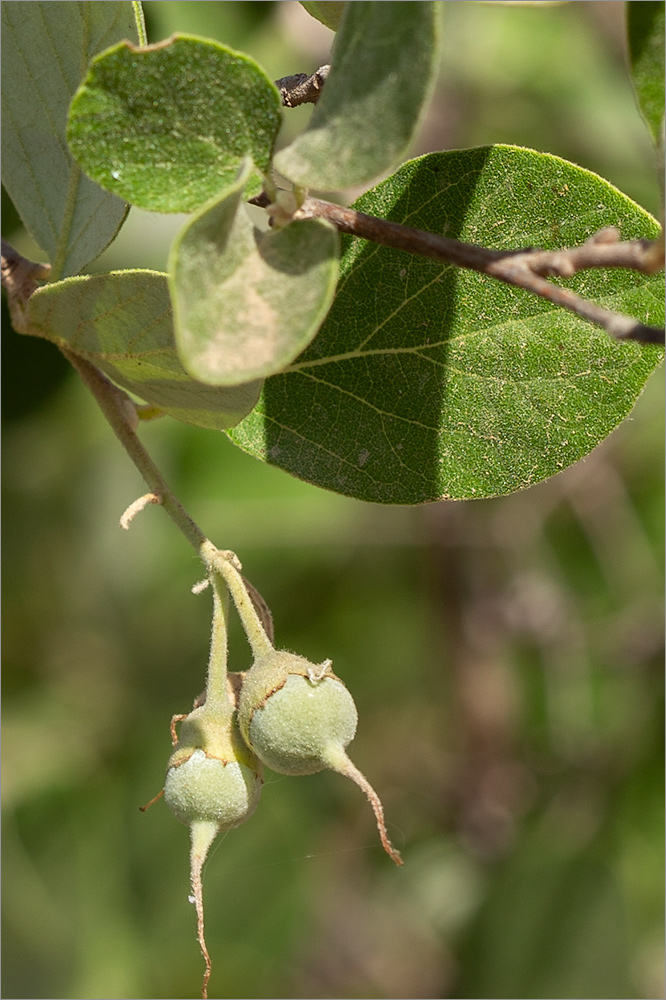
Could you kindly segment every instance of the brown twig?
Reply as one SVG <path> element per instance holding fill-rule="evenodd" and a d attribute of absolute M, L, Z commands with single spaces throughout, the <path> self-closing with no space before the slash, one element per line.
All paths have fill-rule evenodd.
<path fill-rule="evenodd" d="M 136 403 L 89 360 L 61 344 L 61 351 L 81 377 L 93 395 L 116 435 L 151 490 L 128 507 L 120 521 L 121 527 L 128 529 L 134 516 L 148 504 L 160 504 L 179 528 L 190 544 L 200 553 L 207 540 L 204 534 L 172 492 L 136 433 L 139 420 Z M 48 278 L 50 270 L 48 265 L 34 263 L 21 256 L 11 245 L 2 240 L 2 285 L 7 291 L 13 327 L 20 333 L 31 333 L 25 312 L 30 297 L 39 286 L 38 281 Z M 272 616 L 266 601 L 251 583 L 243 578 L 252 602 L 271 641 L 274 635 Z"/>
<path fill-rule="evenodd" d="M 648 274 L 655 273 L 651 254 L 656 243 L 646 240 L 620 242 L 618 230 L 611 228 L 601 230 L 579 247 L 554 251 L 527 248 L 511 251 L 500 251 L 478 246 L 385 220 L 315 198 L 307 198 L 293 216 L 296 220 L 320 218 L 328 220 L 340 231 L 388 246 L 479 272 L 528 291 L 571 311 L 604 328 L 613 338 L 655 343 L 664 343 L 664 329 L 643 324 L 628 316 L 606 309 L 584 299 L 570 290 L 546 280 L 545 276 L 569 278 L 581 270 L 600 267 L 625 268 Z M 261 196 L 253 201 L 266 207 L 269 201 Z"/>
<path fill-rule="evenodd" d="M 297 74 L 288 76 L 275 81 L 275 85 L 279 91 L 283 106 L 291 108 L 307 103 L 316 104 L 318 100 L 325 81 L 330 70 L 330 65 L 324 65 L 311 75 L 305 74 Z"/>
<path fill-rule="evenodd" d="M 29 261 L 20 254 L 6 241 L 1 240 L 1 273 L 2 287 L 6 289 L 12 325 L 19 332 L 26 332 L 25 310 L 30 297 L 42 281 L 47 280 L 51 270 L 50 265 Z"/>
<path fill-rule="evenodd" d="M 73 351 L 60 345 L 61 350 L 89 388 L 116 435 L 155 496 L 159 498 L 159 503 L 174 522 L 191 545 L 198 551 L 206 541 L 206 536 L 185 510 L 171 490 L 136 433 L 137 420 L 133 402 L 124 391 L 115 385 L 93 364 Z"/>

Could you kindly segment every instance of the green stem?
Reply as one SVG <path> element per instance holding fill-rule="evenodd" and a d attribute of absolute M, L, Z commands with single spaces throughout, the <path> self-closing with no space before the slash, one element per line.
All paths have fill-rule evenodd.
<path fill-rule="evenodd" d="M 231 594 L 253 652 L 255 660 L 272 652 L 274 648 L 264 628 L 247 589 L 243 577 L 233 562 L 234 554 L 221 551 L 216 551 L 212 556 L 211 563 L 217 572 L 221 574 Z"/>
<path fill-rule="evenodd" d="M 94 396 L 114 432 L 151 490 L 158 496 L 160 503 L 189 543 L 200 553 L 207 541 L 206 537 L 176 498 L 138 437 L 132 425 L 132 416 L 136 416 L 133 403 L 126 394 L 106 378 L 94 365 L 71 351 L 61 347 L 63 353 L 80 375 Z"/>
<path fill-rule="evenodd" d="M 213 635 L 212 639 L 206 703 L 226 704 L 228 699 L 226 688 L 226 621 L 228 596 L 217 574 L 222 577 L 232 594 L 255 657 L 271 652 L 273 647 L 255 608 L 243 577 L 232 564 L 233 554 L 220 551 L 207 538 L 174 495 L 137 435 L 133 425 L 138 419 L 135 406 L 131 399 L 91 363 L 68 349 L 60 348 L 87 385 L 122 445 L 149 487 L 172 520 L 187 540 L 196 550 L 209 572 L 214 593 Z M 260 605 L 265 602 L 257 595 Z M 270 624 L 270 614 L 267 610 L 267 618 Z"/>
<path fill-rule="evenodd" d="M 144 13 L 141 2 L 138 0 L 132 0 L 132 6 L 135 18 L 136 25 L 139 43 L 142 47 L 148 44 Z"/>
<path fill-rule="evenodd" d="M 211 572 L 210 577 L 213 594 L 213 615 L 210 652 L 206 684 L 206 710 L 226 709 L 229 705 L 229 698 L 227 690 L 227 678 L 228 616 L 229 594 L 224 582 L 216 572 Z"/>

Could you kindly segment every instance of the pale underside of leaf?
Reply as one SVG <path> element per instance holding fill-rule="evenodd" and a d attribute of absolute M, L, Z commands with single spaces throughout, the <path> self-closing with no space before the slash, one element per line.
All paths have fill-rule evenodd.
<path fill-rule="evenodd" d="M 47 255 L 55 278 L 79 272 L 111 242 L 128 211 L 124 202 L 101 189 L 83 174 L 68 150 L 65 135 L 69 103 L 86 71 L 88 61 L 97 51 L 123 38 L 138 38 L 132 5 L 124 0 L 102 3 L 38 3 L 15 1 L 2 4 L 2 175 L 4 184 L 29 232 Z"/>
<path fill-rule="evenodd" d="M 417 503 L 446 498 L 475 498 L 509 493 L 549 477 L 587 454 L 626 416 L 663 353 L 654 346 L 613 342 L 606 333 L 543 300 L 473 272 L 464 271 L 360 240 L 345 238 L 337 297 L 317 339 L 286 372 L 267 380 L 258 406 L 230 435 L 243 449 L 308 481 L 343 494 L 381 503 Z M 548 249 L 579 244 L 605 225 L 617 225 L 625 238 L 654 237 L 658 228 L 651 217 L 601 178 L 555 157 L 513 147 L 500 146 L 430 155 L 410 162 L 359 200 L 355 208 L 413 226 L 502 250 L 536 245 Z M 582 273 L 566 284 L 588 298 L 653 324 L 663 323 L 663 277 L 608 270 Z"/>
<path fill-rule="evenodd" d="M 329 225 L 319 221 L 295 222 L 281 229 L 258 230 L 253 224 L 241 200 L 248 172 L 244 169 L 237 181 L 235 190 L 188 222 L 171 249 L 169 269 L 178 349 L 185 368 L 197 379 L 215 385 L 235 385 L 273 374 L 292 362 L 315 335 L 333 299 L 337 277 L 338 233 Z"/>
<path fill-rule="evenodd" d="M 344 16 L 335 40 L 331 70 L 307 129 L 274 158 L 277 170 L 295 183 L 319 189 L 336 189 L 366 183 L 396 164 L 407 151 L 433 87 L 437 66 L 438 21 L 435 5 L 430 3 L 372 2 L 359 0 L 345 6 Z"/>
<path fill-rule="evenodd" d="M 71 279 L 39 289 L 30 299 L 28 314 L 29 331 L 74 351 L 100 368 L 116 384 L 181 421 L 215 429 L 228 429 L 249 412 L 256 403 L 262 384 L 258 379 L 248 384 L 222 389 L 199 383 L 185 372 L 175 350 L 172 316 L 166 275 L 150 271 L 125 271 Z"/>

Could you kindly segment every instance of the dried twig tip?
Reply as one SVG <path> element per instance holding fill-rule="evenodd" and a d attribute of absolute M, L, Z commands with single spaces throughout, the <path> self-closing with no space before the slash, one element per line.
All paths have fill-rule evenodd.
<path fill-rule="evenodd" d="M 120 525 L 123 529 L 128 530 L 131 522 L 137 514 L 143 510 L 148 505 L 161 503 L 161 498 L 154 493 L 147 493 L 133 502 L 124 512 L 120 519 Z"/>
<path fill-rule="evenodd" d="M 191 836 L 190 869 L 192 896 L 194 900 L 197 918 L 197 937 L 205 965 L 202 986 L 202 1000 L 208 1000 L 208 984 L 212 970 L 212 966 L 205 939 L 202 875 L 202 868 L 210 846 L 217 832 L 217 826 L 212 822 L 200 821 L 190 826 Z"/>
<path fill-rule="evenodd" d="M 330 70 L 330 65 L 324 65 L 311 75 L 303 73 L 287 76 L 274 82 L 280 94 L 282 104 L 286 107 L 294 107 L 306 103 L 316 104 L 318 100 L 325 81 Z"/>
<path fill-rule="evenodd" d="M 139 807 L 140 811 L 144 812 L 164 795 L 164 788 L 162 788 L 160 792 L 152 798 L 149 802 L 144 805 Z"/>
<path fill-rule="evenodd" d="M 333 765 L 335 770 L 354 781 L 364 793 L 373 810 L 381 842 L 384 849 L 397 866 L 402 866 L 404 863 L 398 850 L 394 848 L 388 837 L 384 815 L 383 807 L 378 795 L 365 777 L 344 753 L 341 758 Z"/>

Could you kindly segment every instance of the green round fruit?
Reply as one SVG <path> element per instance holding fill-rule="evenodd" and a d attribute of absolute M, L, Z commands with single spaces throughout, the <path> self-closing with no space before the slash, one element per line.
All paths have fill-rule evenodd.
<path fill-rule="evenodd" d="M 346 747 L 354 737 L 358 719 L 355 704 L 345 685 L 337 678 L 329 676 L 314 679 L 300 674 L 293 674 L 258 707 L 248 714 L 246 731 L 251 747 L 262 762 L 276 772 L 286 774 L 311 774 L 331 766 L 330 759 L 331 751 Z"/>
<path fill-rule="evenodd" d="M 203 749 L 195 749 L 189 758 L 168 770 L 165 783 L 164 796 L 166 803 L 178 819 L 187 824 L 202 820 L 216 823 L 219 830 L 228 829 L 240 824 L 254 812 L 259 800 L 262 784 L 261 777 L 249 767 L 235 761 L 225 763 L 217 758 L 207 757 Z"/>

